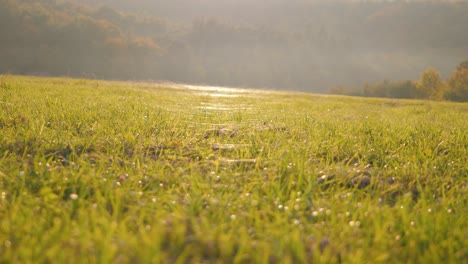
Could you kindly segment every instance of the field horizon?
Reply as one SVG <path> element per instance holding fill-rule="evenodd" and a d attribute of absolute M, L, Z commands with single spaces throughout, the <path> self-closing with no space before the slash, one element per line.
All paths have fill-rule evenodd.
<path fill-rule="evenodd" d="M 467 234 L 466 199 L 468 163 L 468 103 L 353 97 L 295 92 L 172 84 L 0 75 L 0 262 L 37 263 L 382 263 L 462 263 L 467 260 L 466 242 Z"/>

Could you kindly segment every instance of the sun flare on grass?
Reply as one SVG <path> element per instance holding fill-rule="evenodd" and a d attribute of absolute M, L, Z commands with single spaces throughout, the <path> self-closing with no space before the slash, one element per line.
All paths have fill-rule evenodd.
<path fill-rule="evenodd" d="M 51 78 L 0 76 L 0 262 L 39 263 L 48 262 L 151 263 L 184 262 L 310 263 L 395 263 L 464 262 L 467 226 L 465 212 L 468 130 L 468 105 L 460 103 L 375 99 L 311 95 L 213 87 L 160 85 L 139 83 Z"/>

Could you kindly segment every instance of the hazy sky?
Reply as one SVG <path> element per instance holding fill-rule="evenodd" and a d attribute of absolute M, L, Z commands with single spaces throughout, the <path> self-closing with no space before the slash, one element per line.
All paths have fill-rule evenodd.
<path fill-rule="evenodd" d="M 52 75 L 96 76 L 100 78 L 164 80 L 178 82 L 233 86 L 279 88 L 313 91 L 324 91 L 335 85 L 358 86 L 368 82 L 387 80 L 414 80 L 429 67 L 437 68 L 446 79 L 461 61 L 465 60 L 468 53 L 468 37 L 466 33 L 468 22 L 468 5 L 430 4 L 375 4 L 363 3 L 357 4 L 331 3 L 339 1 L 285 0 L 132 0 L 74 0 L 91 6 L 83 9 L 53 1 L 37 2 L 31 6 L 30 19 L 10 21 L 11 27 L 0 27 L 2 39 L 11 36 L 21 40 L 0 49 L 0 72 L 13 72 L 20 73 L 41 72 Z M 52 24 L 42 23 L 44 16 L 54 16 L 67 8 L 71 9 L 64 17 L 75 17 L 67 21 L 58 16 L 49 20 Z M 41 4 L 48 6 L 42 9 L 33 9 Z M 103 4 L 118 10 L 100 8 Z M 21 33 L 33 29 L 34 34 Z M 44 12 L 56 8 L 55 12 Z"/>

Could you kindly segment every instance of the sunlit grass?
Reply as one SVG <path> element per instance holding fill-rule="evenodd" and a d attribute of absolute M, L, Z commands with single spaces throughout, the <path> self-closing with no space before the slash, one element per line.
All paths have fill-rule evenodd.
<path fill-rule="evenodd" d="M 466 259 L 466 176 L 468 172 L 468 104 L 338 97 L 286 93 L 209 91 L 163 87 L 151 84 L 107 82 L 103 81 L 0 76 L 0 262 L 35 263 L 51 262 L 132 263 L 202 262 L 269 263 L 334 262 L 357 263 L 432 263 L 436 262 L 459 263 Z"/>

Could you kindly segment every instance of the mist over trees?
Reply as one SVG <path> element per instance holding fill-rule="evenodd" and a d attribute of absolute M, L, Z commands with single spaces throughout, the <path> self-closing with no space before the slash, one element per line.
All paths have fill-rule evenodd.
<path fill-rule="evenodd" d="M 465 30 L 468 23 L 468 3 L 434 2 L 311 1 L 303 0 L 282 1 L 278 0 L 235 1 L 223 0 L 174 0 L 170 1 L 148 0 L 95 0 L 57 1 L 0 0 L 0 73 L 51 75 L 124 80 L 147 80 L 181 82 L 187 83 L 325 92 L 331 87 L 343 86 L 350 87 L 385 80 L 417 80 L 422 72 L 431 66 L 439 72 L 441 81 L 450 78 L 447 82 L 454 90 L 444 93 L 446 98 L 459 98 L 466 81 L 466 70 L 453 69 L 468 56 L 468 35 Z M 402 91 L 397 94 L 421 92 L 410 82 L 397 85 Z M 369 84 L 368 93 L 375 91 Z"/>

